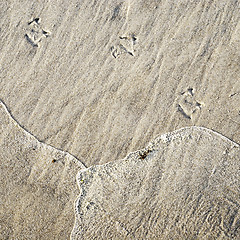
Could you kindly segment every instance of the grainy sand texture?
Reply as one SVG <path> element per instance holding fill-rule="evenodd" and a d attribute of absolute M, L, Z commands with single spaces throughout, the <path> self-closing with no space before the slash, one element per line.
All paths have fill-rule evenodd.
<path fill-rule="evenodd" d="M 175 132 L 163 135 L 157 138 L 145 148 L 130 154 L 125 159 L 98 166 L 94 166 L 79 172 L 78 178 L 81 194 L 76 204 L 76 223 L 72 235 L 72 240 L 89 239 L 189 239 L 239 239 L 240 233 L 240 215 L 239 210 L 240 198 L 240 146 L 210 130 L 198 127 L 182 128 Z"/>
<path fill-rule="evenodd" d="M 0 170 L 0 239 L 68 239 L 74 222 L 74 201 L 79 193 L 75 176 L 79 170 L 85 168 L 78 160 L 69 154 L 59 150 L 40 142 L 34 137 L 19 126 L 17 122 L 13 119 L 2 102 L 0 102 L 0 157 L 1 161 Z"/>
<path fill-rule="evenodd" d="M 240 126 L 239 104 L 240 100 L 240 69 L 239 64 L 240 42 L 240 2 L 235 0 L 198 0 L 194 1 L 184 0 L 175 1 L 169 0 L 162 1 L 152 0 L 101 1 L 77 0 L 65 1 L 47 0 L 39 1 L 1 1 L 0 14 L 1 18 L 0 55 L 1 76 L 0 89 L 1 97 L 20 124 L 41 140 L 56 147 L 72 153 L 88 166 L 105 163 L 114 159 L 124 158 L 127 153 L 139 149 L 156 136 L 182 127 L 194 125 L 204 126 L 217 131 L 237 142 L 240 142 L 239 130 Z"/>
<path fill-rule="evenodd" d="M 237 149 L 240 142 L 240 0 L 40 0 L 0 0 L 0 7 L 0 171 L 0 239 L 60 239 L 77 238 L 94 239 L 95 235 L 100 239 L 122 238 L 157 239 L 195 239 L 195 234 L 201 239 L 230 238 L 239 231 L 239 190 L 236 185 L 238 180 L 229 176 L 239 176 L 239 150 L 231 154 L 230 145 Z M 174 147 L 175 141 L 170 141 L 170 145 L 160 144 L 167 152 L 157 147 L 156 154 L 152 152 L 142 153 L 139 161 L 137 152 L 158 136 L 178 130 L 182 133 L 191 136 L 192 140 L 182 140 Z M 89 184 L 85 182 L 86 196 L 82 196 L 81 174 L 91 174 L 94 168 L 99 174 L 110 165 L 113 176 L 104 175 L 100 182 L 94 173 Z M 112 212 L 112 218 L 106 213 L 101 227 L 95 223 L 105 208 L 107 196 L 99 197 L 106 191 L 109 195 L 109 211 L 120 208 L 119 216 Z M 85 214 L 86 200 L 96 195 L 96 205 L 101 208 L 94 219 L 96 208 Z M 125 185 L 117 187 L 118 181 L 124 181 L 124 177 L 117 178 L 118 173 L 126 177 L 127 191 L 123 191 Z M 150 176 L 155 176 L 148 164 L 155 166 L 160 175 L 155 180 Z M 227 188 L 233 204 L 226 201 Z M 142 186 L 133 184 L 135 178 L 141 182 Z M 139 207 L 134 213 L 134 206 L 139 199 Z M 206 219 L 199 213 L 202 205 Z M 149 193 L 144 182 L 150 183 L 149 191 L 156 193 Z M 161 168 L 168 169 L 167 164 L 172 166 L 163 174 Z M 79 189 L 76 182 L 76 175 L 80 171 L 78 178 Z M 216 187 L 212 181 L 224 184 Z M 211 175 L 215 165 L 219 169 Z M 123 208 L 117 198 L 123 199 Z M 81 226 L 90 227 L 81 231 Z M 180 189 L 177 193 L 175 182 Z M 201 135 L 205 140 L 197 139 Z M 87 166 L 86 172 L 80 172 Z M 119 231 L 114 228 L 117 223 Z M 132 173 L 134 178 L 129 179 Z"/>

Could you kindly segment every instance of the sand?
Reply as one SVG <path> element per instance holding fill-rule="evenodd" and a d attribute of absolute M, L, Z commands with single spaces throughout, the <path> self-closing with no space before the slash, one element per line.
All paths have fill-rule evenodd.
<path fill-rule="evenodd" d="M 240 146 L 219 134 L 205 128 L 195 127 L 181 129 L 177 131 L 159 136 L 145 148 L 130 154 L 122 160 L 95 166 L 79 171 L 77 178 L 81 194 L 76 203 L 76 223 L 72 233 L 72 240 L 89 239 L 191 239 L 239 239 L 240 231 L 240 216 L 239 212 L 240 196 Z"/>
<path fill-rule="evenodd" d="M 51 0 L 36 1 L 26 0 L 12 0 L 0 2 L 0 98 L 8 110 L 1 106 L 1 116 L 0 149 L 1 179 L 9 179 L 1 184 L 2 198 L 5 202 L 1 206 L 1 214 L 5 215 L 1 222 L 0 234 L 7 238 L 61 239 L 60 232 L 64 232 L 63 240 L 70 235 L 74 223 L 73 203 L 79 194 L 75 176 L 84 166 L 90 168 L 96 165 L 102 165 L 123 159 L 130 153 L 142 149 L 157 136 L 183 128 L 194 126 L 207 128 L 224 136 L 237 144 L 240 143 L 240 18 L 240 0 L 198 0 L 194 1 L 182 0 L 138 0 L 81 0 L 61 1 Z M 59 207 L 53 208 L 53 204 L 59 193 L 66 192 L 70 196 L 62 202 L 67 214 L 65 220 L 59 220 Z M 40 209 L 48 209 L 49 215 L 33 208 L 15 208 L 17 194 L 23 203 L 25 192 L 29 192 L 29 201 Z M 65 159 L 71 166 L 51 163 L 52 157 L 59 153 L 63 154 Z M 41 186 L 51 186 L 54 190 L 52 201 L 44 200 L 45 192 Z M 41 147 L 37 154 L 31 151 L 32 141 Z M 30 183 L 42 189 L 36 197 Z M 16 170 L 24 186 L 24 191 L 15 178 Z M 33 171 L 31 183 L 28 176 L 30 169 L 36 168 L 39 174 Z M 211 151 L 205 146 L 201 151 L 204 156 Z M 41 184 L 39 183 L 40 172 L 44 172 Z M 66 166 L 69 176 L 62 175 Z M 14 135 L 20 136 L 26 140 L 15 139 Z M 192 141 L 193 147 L 197 148 L 198 142 Z M 218 162 L 217 158 L 213 156 L 213 162 Z M 205 142 L 201 145 L 206 146 L 211 143 Z M 56 223 L 62 225 L 58 230 Z M 38 211 L 38 220 L 34 215 Z"/>
<path fill-rule="evenodd" d="M 239 1 L 233 0 L 216 1 L 204 0 L 190 1 L 186 0 L 174 1 L 165 0 L 135 1 L 92 1 L 86 0 L 58 1 L 46 0 L 37 2 L 25 0 L 21 1 L 5 1 L 1 5 L 0 70 L 0 98 L 4 101 L 20 124 L 40 140 L 55 147 L 71 153 L 88 166 L 105 163 L 114 159 L 124 158 L 128 153 L 144 147 L 151 140 L 158 135 L 191 125 L 208 127 L 239 143 L 240 139 L 239 131 L 240 123 L 239 107 L 240 97 L 239 39 L 240 31 Z M 35 43 L 28 42 L 31 37 Z"/>
<path fill-rule="evenodd" d="M 79 170 L 85 168 L 81 162 L 67 152 L 62 151 L 38 141 L 36 138 L 22 128 L 11 116 L 4 104 L 0 101 L 0 157 L 1 161 L 0 170 L 0 239 L 68 239 L 74 222 L 74 204 L 76 197 L 79 193 L 75 176 Z"/>

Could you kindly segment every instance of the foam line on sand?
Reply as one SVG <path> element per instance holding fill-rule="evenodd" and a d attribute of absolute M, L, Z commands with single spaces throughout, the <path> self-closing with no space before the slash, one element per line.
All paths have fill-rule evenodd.
<path fill-rule="evenodd" d="M 75 209 L 76 215 L 74 228 L 71 235 L 72 240 L 81 239 L 178 239 L 204 238 L 208 236 L 215 238 L 220 236 L 226 239 L 237 239 L 239 231 L 238 223 L 240 216 L 238 212 L 240 200 L 239 191 L 239 168 L 240 148 L 238 144 L 216 132 L 202 127 L 186 127 L 170 133 L 163 134 L 148 144 L 146 148 L 128 154 L 124 159 L 95 166 L 79 171 L 77 175 L 77 180 L 80 190 L 80 195 L 77 199 Z"/>

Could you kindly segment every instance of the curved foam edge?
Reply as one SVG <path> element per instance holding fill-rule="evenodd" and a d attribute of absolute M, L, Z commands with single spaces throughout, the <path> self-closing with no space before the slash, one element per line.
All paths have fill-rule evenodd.
<path fill-rule="evenodd" d="M 1 187 L 3 192 L 9 188 L 13 190 L 10 193 L 5 195 L 2 199 L 7 199 L 1 209 L 1 214 L 6 217 L 2 221 L 2 227 L 0 233 L 11 238 L 24 236 L 29 238 L 36 237 L 40 234 L 48 234 L 47 229 L 51 225 L 47 223 L 53 217 L 58 216 L 61 221 L 65 222 L 65 214 L 72 216 L 72 223 L 70 228 L 65 224 L 58 228 L 54 221 L 51 226 L 54 228 L 48 233 L 52 236 L 45 236 L 46 240 L 50 238 L 61 231 L 67 231 L 69 237 L 74 221 L 74 202 L 78 193 L 78 189 L 75 180 L 76 173 L 81 169 L 86 168 L 82 162 L 74 156 L 67 152 L 63 151 L 43 142 L 39 141 L 35 136 L 25 129 L 16 121 L 3 101 L 0 100 L 0 133 L 1 137 L 0 142 L 1 147 L 2 165 L 0 170 L 4 173 L 2 177 L 7 176 L 4 183 Z M 32 204 L 35 209 L 42 208 L 49 212 L 43 216 L 45 223 L 41 220 L 38 227 L 44 226 L 41 224 L 46 224 L 46 229 L 43 229 L 41 233 L 36 230 L 31 230 L 31 222 L 35 222 L 36 218 L 35 213 L 30 209 L 26 218 L 24 216 L 25 213 L 24 206 L 27 206 L 28 202 Z M 9 179 L 15 171 L 24 187 L 25 188 L 17 188 L 16 179 Z M 20 208 L 13 214 L 9 215 L 8 204 L 10 209 L 14 209 L 17 205 L 22 203 L 26 204 Z M 55 203 L 65 207 L 59 216 L 60 207 L 56 207 L 56 210 L 51 210 L 51 206 Z M 40 191 L 42 195 L 36 199 L 35 192 Z M 20 192 L 18 201 L 16 201 L 14 196 Z M 16 220 L 22 216 L 25 221 Z M 16 216 L 15 222 L 10 220 Z M 52 196 L 51 189 L 54 191 L 54 196 Z M 10 180 L 9 184 L 5 182 Z M 30 189 L 33 184 L 34 188 Z M 71 205 L 71 211 L 69 211 Z"/>
<path fill-rule="evenodd" d="M 188 138 L 193 134 L 197 132 L 199 133 L 203 133 L 209 136 L 211 142 L 211 138 L 214 142 L 214 137 L 222 140 L 232 147 L 230 147 L 231 149 L 235 147 L 239 148 L 240 146 L 239 144 L 233 141 L 219 133 L 210 129 L 204 127 L 194 126 L 190 126 L 192 127 L 187 127 L 181 128 L 172 132 L 168 132 L 164 134 L 158 136 L 148 143 L 145 148 L 132 152 L 126 155 L 126 157 L 122 159 L 106 163 L 105 164 L 92 166 L 88 168 L 83 169 L 78 172 L 76 176 L 78 186 L 81 193 L 76 200 L 75 211 L 75 225 L 72 231 L 71 235 L 71 239 L 75 239 L 77 238 L 73 237 L 76 225 L 78 221 L 78 204 L 85 193 L 87 191 L 81 183 L 81 175 L 86 172 L 93 170 L 94 172 L 98 170 L 113 164 L 120 164 L 125 161 L 130 160 L 130 161 L 139 157 L 139 154 L 148 151 L 155 151 L 159 146 L 161 144 L 167 145 L 176 141 L 183 140 L 183 141 Z"/>
<path fill-rule="evenodd" d="M 159 140 L 164 142 L 167 143 L 172 141 L 178 138 L 181 138 L 181 136 L 187 134 L 188 136 L 187 130 L 191 130 L 200 131 L 207 133 L 211 135 L 212 134 L 221 138 L 225 141 L 231 142 L 232 144 L 236 146 L 240 146 L 240 145 L 232 140 L 221 134 L 215 131 L 204 127 L 196 126 L 190 126 L 192 127 L 187 127 L 181 128 L 172 132 L 169 132 L 161 135 L 156 138 L 155 140 Z"/>
<path fill-rule="evenodd" d="M 117 162 L 126 160 L 134 154 L 153 148 L 154 145 L 158 145 L 160 143 L 164 143 L 168 144 L 174 141 L 186 138 L 194 131 L 203 132 L 209 134 L 209 136 L 213 135 L 216 136 L 229 143 L 233 146 L 240 147 L 240 144 L 237 143 L 223 135 L 213 130 L 204 127 L 196 126 L 193 126 L 189 127 L 184 127 L 174 131 L 165 133 L 158 136 L 148 143 L 145 148 L 137 150 L 133 152 L 129 152 L 126 156 L 125 158 L 116 160 L 100 165 L 93 165 L 96 166 L 100 166 L 102 167 L 112 163 L 113 162 Z M 89 170 L 89 169 L 93 167 L 92 166 L 83 169 L 77 174 L 81 174 L 81 173 Z"/>
<path fill-rule="evenodd" d="M 61 153 L 61 155 L 65 156 L 70 160 L 77 164 L 82 168 L 85 169 L 86 167 L 79 159 L 68 152 L 54 147 L 49 144 L 44 143 L 39 140 L 31 133 L 21 126 L 18 122 L 11 114 L 5 103 L 0 99 L 0 107 L 2 107 L 4 111 L 13 125 L 21 131 L 23 131 L 30 140 L 34 141 L 39 143 L 43 149 L 47 149 L 53 151 L 57 151 Z"/>
<path fill-rule="evenodd" d="M 22 127 L 14 118 L 11 114 L 6 105 L 0 99 L 0 107 L 2 107 L 8 118 L 15 127 L 24 132 L 24 134 L 28 136 L 29 140 L 34 142 L 39 143 L 42 149 L 47 149 L 51 151 L 57 151 L 61 153 L 61 155 L 66 156 L 69 160 L 73 161 L 81 167 L 81 170 L 77 173 L 76 178 L 78 187 L 81 193 L 83 189 L 80 182 L 80 175 L 84 172 L 89 170 L 93 168 L 101 168 L 105 166 L 110 165 L 114 163 L 120 163 L 121 161 L 125 161 L 130 158 L 134 156 L 138 156 L 139 153 L 149 150 L 153 150 L 157 148 L 159 144 L 163 143 L 167 145 L 174 141 L 183 140 L 188 137 L 195 132 L 202 132 L 208 134 L 210 138 L 214 136 L 221 139 L 226 142 L 227 142 L 234 147 L 240 147 L 240 145 L 219 133 L 204 127 L 195 126 L 189 127 L 181 128 L 172 132 L 169 132 L 158 136 L 153 140 L 147 144 L 145 148 L 132 152 L 131 152 L 123 159 L 118 160 L 114 161 L 101 165 L 97 165 L 86 168 L 83 163 L 82 163 L 75 157 L 69 153 L 56 148 L 50 145 L 44 143 L 40 141 L 32 134 Z M 80 194 L 75 201 L 75 221 L 74 228 L 77 223 L 77 218 L 78 210 L 76 205 L 80 200 Z M 73 227 L 71 235 L 72 236 L 74 229 Z"/>

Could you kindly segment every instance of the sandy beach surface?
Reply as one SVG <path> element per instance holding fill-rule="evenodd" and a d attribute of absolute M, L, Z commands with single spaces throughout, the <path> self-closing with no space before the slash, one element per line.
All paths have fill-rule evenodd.
<path fill-rule="evenodd" d="M 76 203 L 76 223 L 72 233 L 72 240 L 85 239 L 188 239 L 239 239 L 240 231 L 239 221 L 240 171 L 239 165 L 240 146 L 236 144 L 219 134 L 205 128 L 191 127 L 181 129 L 174 132 L 162 135 L 154 140 L 145 148 L 129 154 L 125 159 L 101 165 L 91 167 L 80 171 L 77 178 L 81 193 Z"/>
<path fill-rule="evenodd" d="M 75 176 L 79 170 L 85 168 L 83 164 L 71 155 L 63 151 L 58 150 L 50 146 L 40 142 L 30 134 L 19 126 L 17 122 L 12 118 L 4 104 L 0 102 L 0 157 L 1 161 L 0 170 L 0 182 L 1 186 L 0 191 L 0 239 L 68 239 L 74 222 L 74 204 L 76 197 L 79 193 Z"/>
<path fill-rule="evenodd" d="M 24 0 L 0 1 L 0 191 L 0 239 L 68 239 L 70 235 L 74 239 L 112 239 L 148 239 L 180 239 L 212 239 L 232 239 L 239 231 L 239 185 L 240 102 L 240 0 L 234 0 L 147 0 L 70 0 L 44 0 L 40 1 Z M 164 134 L 180 130 L 183 135 L 192 136 L 191 140 L 181 139 L 157 144 L 156 153 L 143 153 L 138 160 L 139 151 Z M 90 213 L 86 212 L 87 202 L 93 196 L 99 211 L 90 205 Z M 160 175 L 154 180 L 151 176 L 153 169 L 149 169 L 150 165 L 157 169 Z M 81 174 L 92 177 L 89 183 L 80 180 Z M 112 216 L 103 213 L 106 203 Z M 118 179 L 121 183 L 126 176 L 125 185 L 117 185 Z M 135 213 L 134 206 L 139 199 L 140 204 Z M 110 176 L 105 173 L 109 165 L 111 172 Z M 134 179 L 138 179 L 140 185 L 133 185 Z M 103 179 L 99 179 L 96 174 L 103 174 Z M 226 201 L 227 192 L 232 200 Z M 198 211 L 206 212 L 206 218 L 202 215 Z M 101 213 L 105 219 L 98 220 Z M 87 195 L 82 196 L 84 187 Z M 121 209 L 118 216 L 115 209 Z M 162 168 L 169 170 L 162 173 Z M 148 191 L 145 182 L 150 186 Z M 176 186 L 180 188 L 177 193 Z"/>

